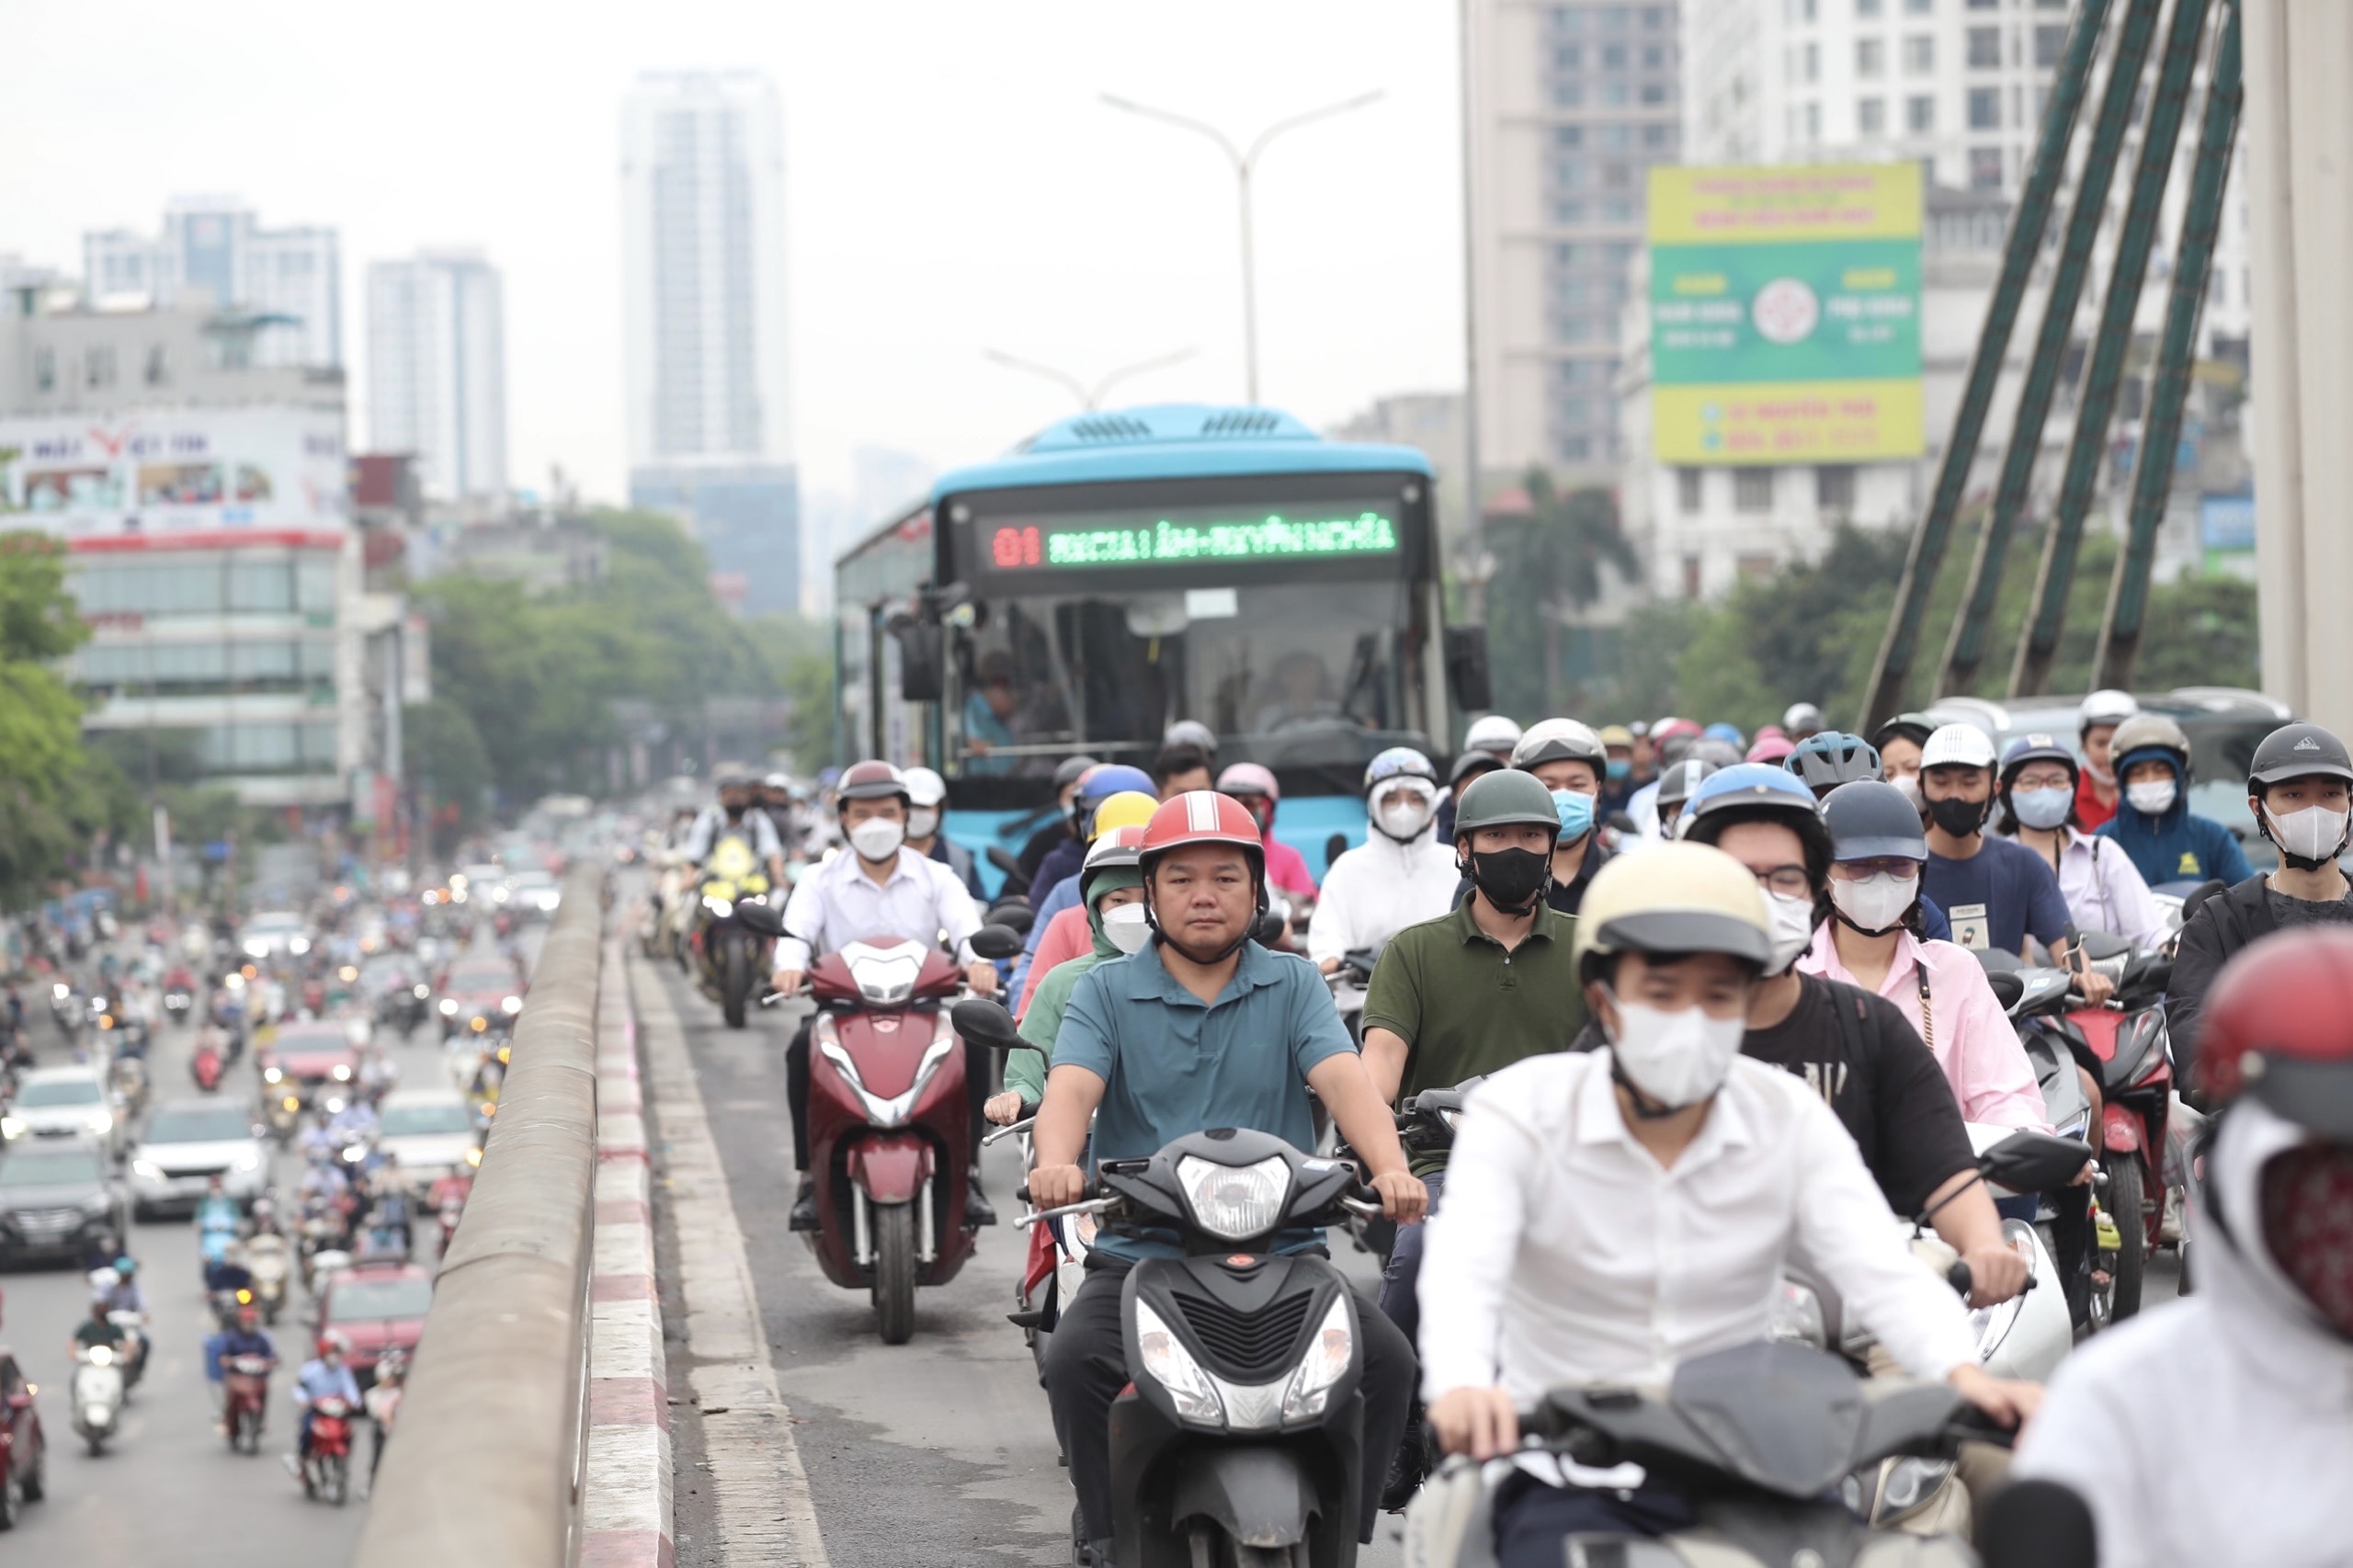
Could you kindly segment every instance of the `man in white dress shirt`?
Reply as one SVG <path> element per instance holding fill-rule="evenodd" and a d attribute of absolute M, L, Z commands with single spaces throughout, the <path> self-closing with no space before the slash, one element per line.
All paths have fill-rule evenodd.
<path fill-rule="evenodd" d="M 981 912 L 951 868 L 904 847 L 912 797 L 903 774 L 888 762 L 868 760 L 846 769 L 836 784 L 836 807 L 847 848 L 808 872 L 794 887 L 782 916 L 786 935 L 779 941 L 774 987 L 788 994 L 797 991 L 813 957 L 861 937 L 893 937 L 949 948 L 965 963 L 968 981 L 981 995 L 995 994 L 998 979 L 995 965 L 973 955 L 968 941 L 982 924 Z M 794 1231 L 816 1231 L 820 1223 L 808 1166 L 809 1021 L 805 1019 L 787 1051 L 788 1086 L 799 1187 L 790 1222 Z M 977 1153 L 991 1061 L 985 1048 L 969 1047 L 966 1066 Z M 977 1162 L 972 1169 L 966 1212 L 969 1223 L 994 1224 L 995 1214 L 979 1188 Z"/>
<path fill-rule="evenodd" d="M 1605 1381 L 1663 1382 L 1681 1360 L 1768 1336 L 1769 1310 L 1787 1254 L 1800 1245 L 1855 1315 L 1912 1375 L 1948 1381 L 1970 1401 L 2008 1424 L 2031 1412 L 2039 1389 L 1991 1379 L 1978 1366 L 1963 1302 L 1914 1256 L 1847 1133 L 1802 1080 L 1739 1054 L 1749 995 L 1773 953 L 1770 922 L 1754 875 L 1720 849 L 1668 843 L 1603 868 L 1587 891 L 1574 942 L 1589 1004 L 1610 1044 L 1599 1051 L 1537 1056 L 1493 1075 L 1469 1102 L 1449 1166 L 1448 1203 L 1430 1222 L 1421 1284 L 1420 1346 L 1429 1417 L 1447 1449 L 1489 1460 L 1518 1447 L 1518 1414 L 1554 1387 Z M 1515 1475 L 1495 1505 L 1496 1550 L 1502 1568 L 1559 1564 L 1565 1535 L 1590 1528 L 1662 1534 L 1692 1522 L 1674 1491 L 1647 1482 L 1631 1492 L 1583 1489 L 1569 1472 L 1563 1485 Z"/>

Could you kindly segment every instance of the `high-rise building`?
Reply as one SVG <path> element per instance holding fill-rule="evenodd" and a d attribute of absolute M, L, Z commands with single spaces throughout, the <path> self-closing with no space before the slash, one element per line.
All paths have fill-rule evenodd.
<path fill-rule="evenodd" d="M 1681 134 L 1677 6 L 1669 0 L 1635 4 L 1579 0 L 1467 0 L 1465 62 L 1474 381 L 1481 470 L 1491 478 L 1542 464 L 1568 482 L 1610 483 L 1618 452 L 1616 375 L 1629 264 L 1643 241 L 1646 170 L 1652 164 L 1679 160 Z"/>
<path fill-rule="evenodd" d="M 781 112 L 774 83 L 757 72 L 647 73 L 623 103 L 622 155 L 628 426 L 631 504 L 676 511 L 692 525 L 727 596 L 749 610 L 790 609 L 799 606 L 798 492 L 792 457 L 788 378 Z"/>
<path fill-rule="evenodd" d="M 85 284 L 91 300 L 102 304 L 135 296 L 168 308 L 189 290 L 200 290 L 212 306 L 261 317 L 252 345 L 256 365 L 338 368 L 342 365 L 338 233 L 331 228 L 262 229 L 254 211 L 231 196 L 178 197 L 168 204 L 161 233 L 148 236 L 119 229 L 85 233 Z"/>
<path fill-rule="evenodd" d="M 507 486 L 502 289 L 499 273 L 477 252 L 426 252 L 411 259 L 372 263 L 368 272 L 369 425 L 372 450 L 414 454 L 425 494 L 438 501 L 500 494 Z"/>

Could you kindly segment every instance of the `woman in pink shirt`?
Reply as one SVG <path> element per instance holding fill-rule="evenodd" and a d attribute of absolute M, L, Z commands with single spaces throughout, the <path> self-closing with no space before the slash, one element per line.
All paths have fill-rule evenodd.
<path fill-rule="evenodd" d="M 1824 923 L 1796 968 L 1873 991 L 1904 1011 L 1944 1072 L 1967 1122 L 2049 1131 L 2047 1112 L 2032 1064 L 1975 956 L 1950 942 L 1925 940 L 1918 936 L 1921 871 L 1929 853 L 1915 809 L 1893 785 L 1860 780 L 1836 788 L 1824 801 L 1824 816 L 1835 846 L 1830 884 L 1834 918 Z"/>

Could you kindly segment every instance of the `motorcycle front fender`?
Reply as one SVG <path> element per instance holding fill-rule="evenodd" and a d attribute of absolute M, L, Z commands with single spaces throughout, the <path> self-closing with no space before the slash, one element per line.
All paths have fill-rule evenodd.
<path fill-rule="evenodd" d="M 2142 1151 L 2144 1142 L 2140 1119 L 2129 1107 L 2110 1102 L 2102 1107 L 2102 1147 L 2112 1153 L 2136 1153 Z"/>
<path fill-rule="evenodd" d="M 870 1201 L 880 1204 L 911 1203 L 933 1174 L 930 1145 L 914 1132 L 894 1132 L 861 1138 L 853 1142 L 847 1156 L 847 1176 L 865 1192 Z"/>
<path fill-rule="evenodd" d="M 1173 1531 L 1181 1535 L 1186 1521 L 1200 1517 L 1213 1522 L 1238 1544 L 1264 1549 L 1279 1548 L 1307 1540 L 1312 1517 L 1319 1511 L 1317 1487 L 1292 1448 L 1268 1444 L 1223 1444 L 1203 1447 L 1182 1461 L 1169 1493 L 1168 1517 Z"/>

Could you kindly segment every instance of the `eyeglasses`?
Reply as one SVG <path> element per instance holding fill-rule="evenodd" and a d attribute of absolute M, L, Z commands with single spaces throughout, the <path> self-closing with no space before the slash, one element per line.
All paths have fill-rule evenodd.
<path fill-rule="evenodd" d="M 2074 780 L 2070 775 L 2063 771 L 2021 774 L 2014 781 L 2014 789 L 2028 790 L 2073 788 Z"/>
<path fill-rule="evenodd" d="M 1813 893 L 1811 877 L 1802 866 L 1785 866 L 1756 872 L 1759 886 L 1779 896 L 1797 899 L 1808 898 Z"/>
<path fill-rule="evenodd" d="M 1838 861 L 1832 868 L 1834 876 L 1845 881 L 1862 881 L 1884 873 L 1900 881 L 1915 881 L 1920 874 L 1922 867 L 1919 861 L 1899 857 L 1885 857 L 1873 858 Z"/>

